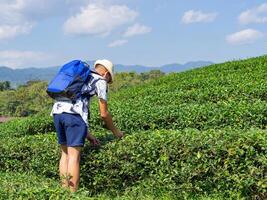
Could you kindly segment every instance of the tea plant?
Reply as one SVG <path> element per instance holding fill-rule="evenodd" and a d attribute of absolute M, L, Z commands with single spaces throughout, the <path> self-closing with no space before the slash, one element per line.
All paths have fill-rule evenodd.
<path fill-rule="evenodd" d="M 102 144 L 101 148 L 93 148 L 87 143 L 82 154 L 81 169 L 81 190 L 85 193 L 77 194 L 77 198 L 85 199 L 90 196 L 100 199 L 150 199 L 209 199 L 266 199 L 267 195 L 266 177 L 267 165 L 267 92 L 267 55 L 256 58 L 218 64 L 177 74 L 171 74 L 138 86 L 129 87 L 110 95 L 109 106 L 111 112 L 117 125 L 126 132 L 126 136 L 121 140 L 115 140 L 103 130 L 103 125 L 99 117 L 97 101 L 93 101 L 91 108 L 90 128 L 100 139 Z M 13 198 L 23 198 L 27 196 L 31 199 L 38 198 L 48 199 L 49 194 L 58 199 L 62 196 L 68 198 L 67 193 L 54 184 L 59 180 L 58 171 L 59 150 L 54 131 L 53 119 L 49 115 L 50 109 L 31 117 L 11 121 L 0 125 L 0 198 L 8 198 L 9 194 Z M 29 179 L 29 185 L 17 184 L 22 182 Z M 34 186 L 40 176 L 41 181 Z M 18 188 L 9 190 L 9 181 L 11 188 Z"/>

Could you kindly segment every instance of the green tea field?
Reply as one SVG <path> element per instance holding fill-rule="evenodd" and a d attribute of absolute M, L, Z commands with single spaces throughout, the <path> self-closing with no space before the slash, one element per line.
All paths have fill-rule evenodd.
<path fill-rule="evenodd" d="M 79 192 L 72 194 L 61 188 L 58 172 L 59 149 L 52 119 L 49 115 L 51 104 L 44 91 L 35 104 L 41 101 L 46 110 L 31 116 L 13 120 L 0 124 L 0 199 L 252 199 L 259 200 L 267 199 L 267 56 L 217 64 L 180 73 L 172 73 L 144 83 L 123 88 L 110 94 L 108 103 L 110 111 L 117 126 L 127 134 L 120 140 L 114 139 L 111 133 L 105 129 L 99 115 L 97 101 L 92 101 L 91 108 L 90 130 L 101 140 L 101 147 L 95 149 L 87 142 L 82 154 L 81 167 L 81 179 Z M 45 90 L 45 84 L 40 88 Z"/>

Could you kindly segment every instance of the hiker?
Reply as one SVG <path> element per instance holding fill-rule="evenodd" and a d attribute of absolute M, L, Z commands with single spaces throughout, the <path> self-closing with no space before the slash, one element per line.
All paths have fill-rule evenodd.
<path fill-rule="evenodd" d="M 110 84 L 114 81 L 113 64 L 108 60 L 97 60 L 94 65 L 94 69 L 91 69 L 90 79 L 89 79 L 88 83 L 83 85 L 81 90 L 86 93 L 90 94 L 85 98 L 78 98 L 75 102 L 63 100 L 58 100 L 54 103 L 51 115 L 53 115 L 59 145 L 60 143 L 61 155 L 59 166 L 60 176 L 63 177 L 62 186 L 69 188 L 73 193 L 78 189 L 80 174 L 80 160 L 81 150 L 85 142 L 86 137 L 92 145 L 99 145 L 99 142 L 96 137 L 89 133 L 88 114 L 88 105 L 92 96 L 98 96 L 100 115 L 105 123 L 107 128 L 112 131 L 113 135 L 118 138 L 123 137 L 123 133 L 113 124 L 112 118 L 108 110 L 107 100 L 108 90 L 108 84 Z"/>

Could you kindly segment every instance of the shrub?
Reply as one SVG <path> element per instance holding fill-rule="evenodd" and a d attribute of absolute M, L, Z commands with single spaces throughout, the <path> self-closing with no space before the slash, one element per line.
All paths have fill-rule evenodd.
<path fill-rule="evenodd" d="M 266 148 L 267 132 L 260 130 L 240 131 L 228 129 L 219 131 L 211 130 L 202 132 L 188 129 L 183 131 L 168 131 L 146 132 L 129 136 L 118 142 L 114 142 L 107 145 L 98 153 L 92 153 L 86 156 L 86 152 L 82 164 L 82 184 L 87 188 L 92 188 L 94 193 L 123 191 L 130 187 L 141 184 L 145 181 L 149 183 L 149 187 L 163 189 L 180 193 L 203 194 L 223 193 L 227 198 L 231 196 L 235 193 L 242 197 L 246 197 L 262 199 L 267 196 L 266 179 L 265 175 L 266 169 L 267 156 Z"/>
<path fill-rule="evenodd" d="M 55 134 L 46 134 L 48 135 L 43 135 L 27 136 L 18 138 L 14 137 L 7 137 L 1 140 L 0 155 L 0 170 L 7 172 L 29 172 L 39 174 L 51 178 L 57 178 L 58 176 L 59 147 L 58 147 Z"/>
<path fill-rule="evenodd" d="M 115 121 L 119 128 L 128 133 L 142 130 L 175 129 L 193 128 L 201 130 L 216 129 L 227 127 L 242 129 L 247 129 L 254 127 L 266 129 L 267 125 L 267 113 L 266 80 L 267 55 L 263 57 L 214 65 L 185 72 L 176 74 L 170 74 L 150 82 L 137 86 L 128 88 L 112 94 L 109 101 L 109 107 Z M 11 135 L 22 136 L 26 134 L 36 134 L 41 132 L 45 133 L 54 130 L 52 119 L 49 116 L 50 109 L 49 108 L 46 114 L 43 110 L 41 115 L 24 120 L 13 122 L 3 127 L 0 124 L 0 132 L 10 133 Z M 99 110 L 96 100 L 91 107 L 91 115 L 90 126 L 93 131 L 103 131 L 103 124 L 99 117 Z"/>
<path fill-rule="evenodd" d="M 21 136 L 38 134 L 43 133 L 41 134 L 47 133 L 52 131 L 56 131 L 53 123 L 53 118 L 49 116 L 40 117 L 36 117 L 32 116 L 34 117 L 21 118 L 12 120 L 8 122 L 1 124 L 0 125 L 0 138 L 3 137 L 12 136 L 16 137 Z"/>
<path fill-rule="evenodd" d="M 89 199 L 88 195 L 87 195 L 86 191 L 82 190 L 75 194 L 71 194 L 71 193 L 61 188 L 58 182 L 51 179 L 45 178 L 41 176 L 36 175 L 33 173 L 15 173 L 11 174 L 0 172 L 0 199 L 28 199 L 26 200 L 44 199 Z"/>
<path fill-rule="evenodd" d="M 81 185 L 89 195 L 96 195 L 101 198 L 112 197 L 139 198 L 136 191 L 152 194 L 148 198 L 160 198 L 165 195 L 171 198 L 186 199 L 207 197 L 241 199 L 266 199 L 267 195 L 266 176 L 267 150 L 267 117 L 266 78 L 267 56 L 264 57 L 225 63 L 177 74 L 171 74 L 146 84 L 122 90 L 111 95 L 109 107 L 118 126 L 128 133 L 134 133 L 118 141 L 113 141 L 111 135 L 99 134 L 103 145 L 100 149 L 91 148 L 87 143 L 82 155 L 81 170 Z M 53 120 L 49 115 L 43 116 L 44 110 L 38 116 L 11 121 L 0 125 L 0 172 L 6 173 L 4 180 L 9 180 L 7 174 L 20 173 L 36 174 L 43 178 L 58 179 L 58 168 L 59 150 L 54 133 L 45 135 L 38 133 L 46 133 L 54 130 Z M 92 131 L 103 131 L 102 124 L 98 117 L 97 101 L 93 101 L 90 125 Z M 31 194 L 37 194 L 44 198 L 43 190 L 39 188 L 27 191 L 31 199 Z M 2 179 L 0 179 L 0 197 L 6 198 L 9 190 L 5 189 L 1 194 Z M 61 195 L 61 190 L 56 189 L 50 193 L 55 193 Z M 20 180 L 25 180 L 27 176 L 22 175 Z M 14 198 L 19 194 L 14 192 Z M 21 191 L 22 196 L 26 194 Z"/>
<path fill-rule="evenodd" d="M 103 193 L 108 193 L 112 195 L 122 194 L 125 190 L 143 185 L 145 187 L 166 191 L 170 191 L 183 194 L 201 195 L 222 194 L 227 198 L 236 193 L 240 197 L 245 197 L 262 199 L 267 195 L 265 180 L 267 147 L 266 143 L 267 137 L 266 130 L 253 129 L 248 131 L 227 129 L 223 130 L 210 130 L 202 132 L 194 129 L 188 129 L 181 131 L 175 131 L 165 130 L 153 132 L 149 131 L 134 134 L 127 136 L 122 140 L 116 141 L 111 141 L 99 149 L 93 149 L 87 144 L 82 154 L 81 171 L 81 186 L 87 189 L 91 195 L 97 195 Z M 59 154 L 55 135 L 39 135 L 22 137 L 15 140 L 12 138 L 6 139 L 0 150 L 0 169 L 10 173 L 15 172 L 24 172 L 35 173 L 49 178 L 58 179 L 57 175 Z"/>

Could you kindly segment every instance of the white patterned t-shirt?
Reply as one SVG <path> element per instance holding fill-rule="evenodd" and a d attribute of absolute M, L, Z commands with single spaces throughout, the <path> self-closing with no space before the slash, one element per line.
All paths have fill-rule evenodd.
<path fill-rule="evenodd" d="M 88 108 L 91 98 L 79 98 L 74 104 L 70 101 L 56 101 L 53 106 L 51 113 L 51 117 L 54 114 L 60 114 L 64 112 L 67 113 L 75 114 L 79 114 L 82 118 L 88 127 L 89 127 L 88 120 L 88 112 L 89 114 Z M 108 97 L 108 86 L 106 80 L 101 76 L 95 73 L 91 73 L 92 77 L 88 84 L 84 85 L 82 89 L 82 93 L 89 92 L 90 96 L 96 96 L 100 99 L 107 101 Z"/>

